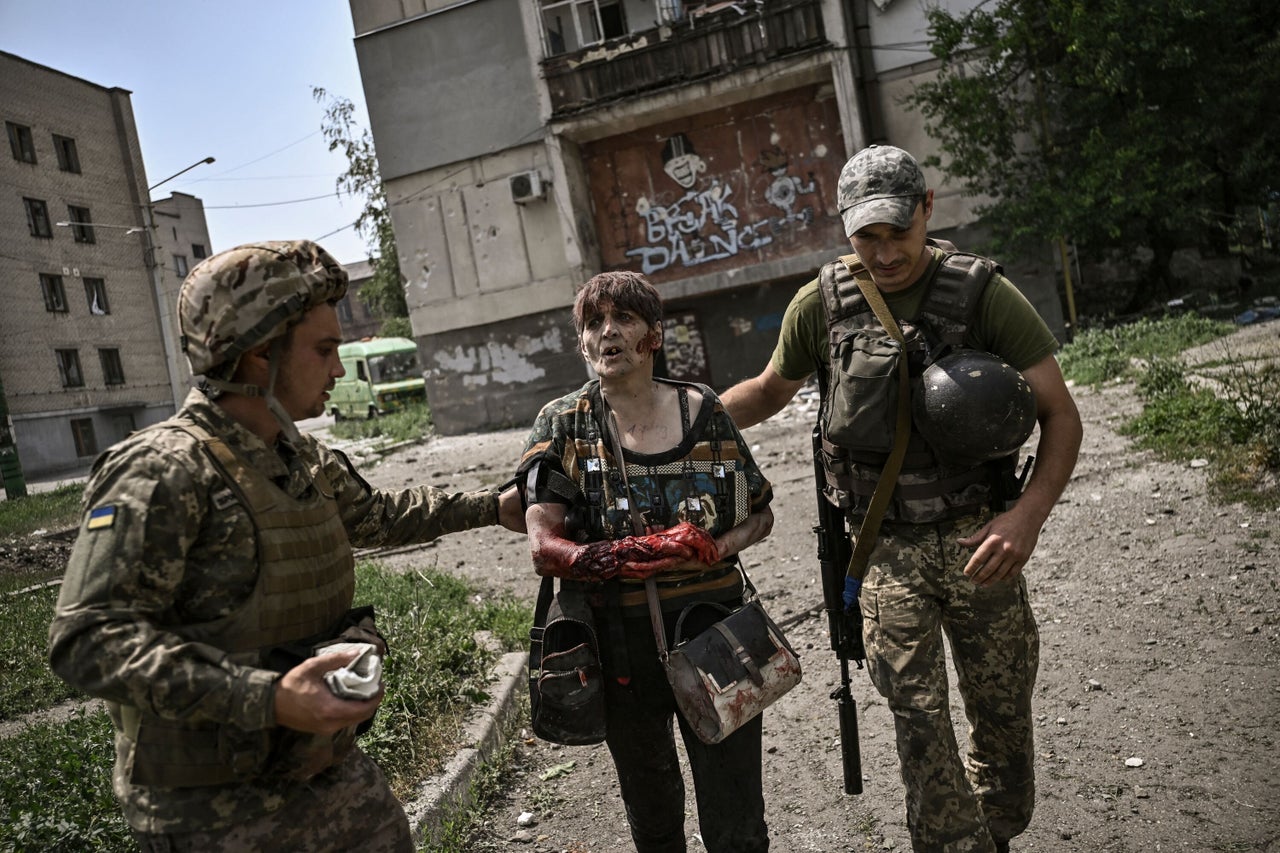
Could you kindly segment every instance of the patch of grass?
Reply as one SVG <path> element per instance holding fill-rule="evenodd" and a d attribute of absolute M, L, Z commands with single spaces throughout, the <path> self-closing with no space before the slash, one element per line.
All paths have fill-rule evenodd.
<path fill-rule="evenodd" d="M 1137 390 L 1144 402 L 1144 411 L 1120 428 L 1122 433 L 1133 436 L 1140 447 L 1152 449 L 1165 458 L 1187 461 L 1199 457 L 1214 463 L 1211 485 L 1218 497 L 1264 508 L 1274 506 L 1280 498 L 1277 474 L 1280 469 L 1280 369 L 1271 364 L 1260 368 L 1231 358 L 1220 364 L 1211 376 L 1191 377 L 1183 364 L 1157 357 L 1137 379 Z"/>
<path fill-rule="evenodd" d="M 0 537 L 23 536 L 39 529 L 57 530 L 75 526 L 79 521 L 81 497 L 84 487 L 80 484 L 68 484 L 48 492 L 30 493 L 25 497 L 0 500 Z"/>
<path fill-rule="evenodd" d="M 1133 323 L 1114 327 L 1084 330 L 1059 353 L 1059 361 L 1065 377 L 1079 384 L 1094 386 L 1117 378 L 1132 378 L 1141 371 L 1142 362 L 1161 357 L 1171 357 L 1189 348 L 1226 335 L 1235 328 L 1232 324 L 1191 314 L 1183 314 L 1154 320 L 1145 318 Z"/>
<path fill-rule="evenodd" d="M 88 713 L 78 712 L 62 723 L 42 723 L 27 727 L 21 734 L 0 740 L 0 765 L 8 769 L 0 777 L 0 849 L 16 851 L 136 851 L 130 831 L 110 788 L 114 753 L 111 723 L 105 711 Z"/>
<path fill-rule="evenodd" d="M 362 420 L 343 419 L 335 422 L 330 431 L 335 437 L 347 440 L 383 438 L 390 442 L 420 440 L 429 436 L 433 431 L 430 408 L 425 404 L 410 405 L 403 410 L 374 418 Z"/>
<path fill-rule="evenodd" d="M 455 753 L 461 720 L 474 704 L 487 699 L 488 675 L 498 653 L 474 639 L 477 632 L 488 631 L 502 650 L 516 649 L 526 642 L 531 606 L 513 599 L 480 601 L 460 579 L 436 572 L 394 573 L 377 563 L 363 562 L 357 566 L 356 602 L 374 605 L 390 650 L 385 672 L 387 693 L 371 731 L 362 738 L 361 745 L 383 768 L 398 795 L 404 797 Z M 0 741 L 0 765 L 9 770 L 0 776 L 0 850 L 28 851 L 69 850 L 127 851 L 135 849 L 111 790 L 112 736 L 106 713 L 76 714 L 67 723 L 35 723 Z M 26 620 L 37 629 L 38 640 L 5 642 L 0 655 L 9 668 L 3 683 L 5 701 L 30 686 L 31 673 L 44 668 L 44 641 L 55 592 L 38 592 L 40 611 L 28 610 Z M 14 624 L 0 623 L 0 630 L 15 630 L 21 620 L 15 615 Z"/>
<path fill-rule="evenodd" d="M 380 627 L 390 649 L 384 677 L 389 688 L 372 730 L 361 739 L 362 748 L 380 764 L 399 796 L 407 796 L 417 782 L 442 768 L 442 762 L 453 754 L 461 720 L 473 706 L 488 701 L 488 675 L 497 655 L 477 642 L 476 632 L 490 631 L 504 651 L 524 643 L 532 616 L 529 606 L 513 599 L 476 602 L 468 585 L 451 575 L 415 571 L 403 574 L 389 572 L 369 562 L 357 566 L 357 600 L 374 602 Z"/>
<path fill-rule="evenodd" d="M 0 659 L 5 665 L 5 676 L 0 679 L 0 720 L 11 720 L 81 695 L 52 673 L 47 664 L 45 656 L 49 626 L 52 619 L 59 587 L 53 586 L 15 594 L 9 588 L 0 593 Z M 0 581 L 9 586 L 13 578 L 3 577 Z M 15 590 L 24 585 L 12 584 Z"/>

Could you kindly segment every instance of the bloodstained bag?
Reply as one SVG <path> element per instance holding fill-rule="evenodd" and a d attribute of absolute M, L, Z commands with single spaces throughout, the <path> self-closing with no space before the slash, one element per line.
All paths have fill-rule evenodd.
<path fill-rule="evenodd" d="M 692 604 L 682 612 L 675 631 L 675 644 L 664 660 L 667 676 L 680 711 L 701 741 L 710 744 L 718 743 L 757 715 L 801 681 L 801 669 L 799 659 L 778 627 L 767 614 L 758 600 L 754 599 L 736 610 L 709 602 Z M 721 618 L 689 639 L 683 637 L 686 620 L 697 611 L 718 613 Z"/>

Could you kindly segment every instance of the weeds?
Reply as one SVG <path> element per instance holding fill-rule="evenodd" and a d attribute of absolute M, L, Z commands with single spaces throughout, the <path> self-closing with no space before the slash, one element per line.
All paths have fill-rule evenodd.
<path fill-rule="evenodd" d="M 432 434 L 432 424 L 430 408 L 427 404 L 409 405 L 404 410 L 365 420 L 353 420 L 345 419 L 335 422 L 330 431 L 335 437 L 348 440 L 383 438 L 390 442 L 414 441 L 421 440 Z"/>
<path fill-rule="evenodd" d="M 25 497 L 8 499 L 0 502 L 0 537 L 25 536 L 39 529 L 56 530 L 75 526 L 79 520 L 80 504 L 83 488 L 82 484 L 68 484 L 48 492 L 29 494 Z"/>
<path fill-rule="evenodd" d="M 1280 496 L 1280 367 L 1273 363 L 1259 365 L 1234 356 L 1224 348 L 1224 358 L 1190 368 L 1177 357 L 1187 349 L 1228 334 L 1232 325 L 1189 314 L 1085 332 L 1061 351 L 1059 358 L 1065 377 L 1085 386 L 1120 379 L 1133 380 L 1144 407 L 1141 414 L 1120 426 L 1121 433 L 1132 436 L 1138 446 L 1153 450 L 1168 459 L 1187 460 L 1203 457 L 1213 464 L 1212 488 L 1221 498 L 1272 507 Z"/>
<path fill-rule="evenodd" d="M 1059 361 L 1065 376 L 1079 384 L 1094 386 L 1118 378 L 1133 378 L 1141 372 L 1143 362 L 1156 358 L 1170 358 L 1191 347 L 1222 337 L 1235 328 L 1229 323 L 1209 319 L 1193 314 L 1184 314 L 1153 320 L 1145 318 L 1127 325 L 1086 330 L 1060 352 Z"/>

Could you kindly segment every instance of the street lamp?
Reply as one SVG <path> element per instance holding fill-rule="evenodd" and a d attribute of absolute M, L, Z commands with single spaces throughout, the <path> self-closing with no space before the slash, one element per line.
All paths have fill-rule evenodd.
<path fill-rule="evenodd" d="M 158 187 L 194 168 L 203 164 L 211 164 L 215 162 L 214 156 L 209 156 L 185 168 L 165 179 L 149 187 L 148 188 L 148 193 Z"/>

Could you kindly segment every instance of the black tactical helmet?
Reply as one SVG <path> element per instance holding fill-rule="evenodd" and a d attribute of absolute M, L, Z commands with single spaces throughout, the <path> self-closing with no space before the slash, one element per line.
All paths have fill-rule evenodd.
<path fill-rule="evenodd" d="M 1036 423 L 1036 403 L 1031 387 L 1019 372 L 995 356 L 979 350 L 956 350 L 928 366 L 913 391 L 913 418 L 915 425 L 942 462 L 955 461 L 973 463 L 986 462 L 1016 453 L 1030 435 Z"/>

